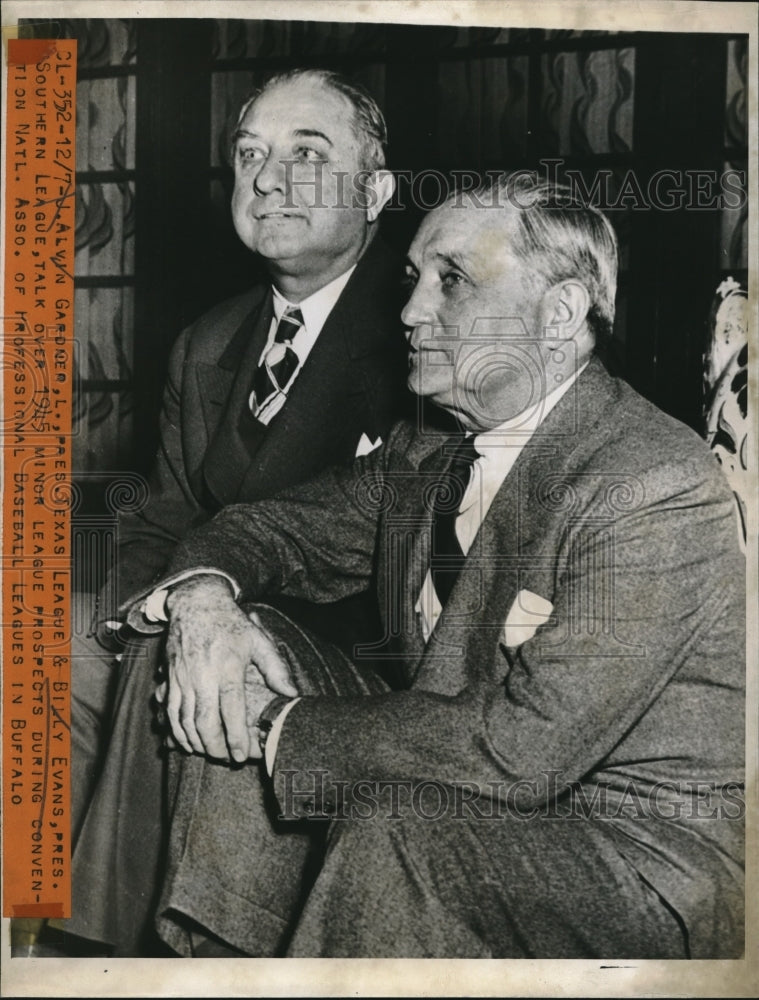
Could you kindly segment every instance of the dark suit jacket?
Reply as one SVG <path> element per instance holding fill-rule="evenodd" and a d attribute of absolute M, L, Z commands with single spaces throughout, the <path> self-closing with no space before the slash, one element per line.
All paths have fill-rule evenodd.
<path fill-rule="evenodd" d="M 326 800 L 297 808 L 331 810 L 330 782 L 402 778 L 476 782 L 484 796 L 495 794 L 488 781 L 518 788 L 516 803 L 524 810 L 560 805 L 575 782 L 589 800 L 603 787 L 613 815 L 604 826 L 626 864 L 631 864 L 683 918 L 694 955 L 732 955 L 740 937 L 742 810 L 732 783 L 742 782 L 744 727 L 744 574 L 730 492 L 704 442 L 592 362 L 523 450 L 482 524 L 458 583 L 426 647 L 414 609 L 428 566 L 431 517 L 425 497 L 450 461 L 438 438 L 401 423 L 380 451 L 259 505 L 230 507 L 179 546 L 169 568 L 172 572 L 198 565 L 217 565 L 239 580 L 245 598 L 258 599 L 283 590 L 316 600 L 333 600 L 360 589 L 375 573 L 387 639 L 384 652 L 401 658 L 409 690 L 362 698 L 304 698 L 291 712 L 280 737 L 274 778 L 282 806 L 283 772 L 304 776 L 304 787 L 314 787 L 309 768 L 326 771 Z M 552 620 L 516 649 L 504 646 L 502 625 L 521 590 L 542 596 L 553 604 Z M 698 807 L 694 782 L 712 783 L 711 806 Z M 645 820 L 625 806 L 632 791 L 649 803 Z"/>
<path fill-rule="evenodd" d="M 273 314 L 271 288 L 262 286 L 217 306 L 181 334 L 173 350 L 162 407 L 159 450 L 149 484 L 149 500 L 143 511 L 120 517 L 118 558 L 100 601 L 100 620 L 111 617 L 122 599 L 160 576 L 178 539 L 228 503 L 258 500 L 311 476 L 329 464 L 351 462 L 362 434 L 386 437 L 390 427 L 408 405 L 406 352 L 400 321 L 400 260 L 377 238 L 368 247 L 327 320 L 280 413 L 266 427 L 252 417 L 247 406 L 253 375 L 267 338 Z"/>

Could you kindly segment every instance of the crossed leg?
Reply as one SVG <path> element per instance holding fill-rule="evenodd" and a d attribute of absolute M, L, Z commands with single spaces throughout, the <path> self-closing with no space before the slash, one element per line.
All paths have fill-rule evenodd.
<path fill-rule="evenodd" d="M 578 958 L 685 958 L 687 945 L 679 919 L 619 853 L 600 822 L 502 816 L 480 818 L 464 815 L 453 806 L 433 820 L 434 808 L 421 815 L 409 809 L 400 820 L 381 813 L 369 820 L 357 819 L 334 823 L 322 868 L 308 898 L 287 953 L 298 957 Z"/>
<path fill-rule="evenodd" d="M 366 820 L 353 815 L 331 821 L 326 845 L 321 841 L 327 821 L 289 823 L 276 819 L 276 804 L 268 797 L 268 780 L 258 766 L 224 767 L 201 757 L 171 754 L 173 801 L 168 872 L 157 916 L 162 938 L 183 955 L 193 953 L 187 929 L 203 929 L 245 954 L 314 957 L 549 957 L 685 958 L 688 946 L 679 918 L 623 857 L 602 821 L 504 815 L 483 818 L 455 807 L 438 812 L 406 806 L 400 815 L 379 805 Z M 349 695 L 379 693 L 385 688 L 379 680 L 367 680 L 340 652 L 312 637 L 273 609 L 258 607 L 258 612 L 291 664 L 296 685 L 303 694 Z"/>

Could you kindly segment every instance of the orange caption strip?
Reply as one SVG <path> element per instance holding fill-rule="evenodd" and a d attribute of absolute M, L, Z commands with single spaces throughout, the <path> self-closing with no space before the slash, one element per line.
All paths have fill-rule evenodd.
<path fill-rule="evenodd" d="M 3 335 L 3 609 L 2 651 L 3 693 L 3 915 L 19 917 L 70 917 L 70 511 L 72 496 L 70 480 L 73 376 L 73 316 L 76 48 L 75 41 L 19 40 L 8 41 L 5 195 L 6 212 Z"/>

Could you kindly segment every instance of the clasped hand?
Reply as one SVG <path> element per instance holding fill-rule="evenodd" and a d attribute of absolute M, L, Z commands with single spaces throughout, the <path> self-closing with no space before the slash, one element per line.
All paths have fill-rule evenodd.
<path fill-rule="evenodd" d="M 298 695 L 290 677 L 289 668 L 255 614 L 245 614 L 233 599 L 228 583 L 220 576 L 204 575 L 191 578 L 172 589 L 167 600 L 169 627 L 166 649 L 168 680 L 157 691 L 158 700 L 164 703 L 174 739 L 188 753 L 204 754 L 215 759 L 240 761 L 261 756 L 256 731 L 256 723 L 262 711 L 275 695 Z"/>

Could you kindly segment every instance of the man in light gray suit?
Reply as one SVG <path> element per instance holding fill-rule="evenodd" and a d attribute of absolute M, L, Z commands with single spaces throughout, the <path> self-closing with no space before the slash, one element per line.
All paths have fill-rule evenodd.
<path fill-rule="evenodd" d="M 725 958 L 742 954 L 744 575 L 729 490 L 703 441 L 608 374 L 593 348 L 612 328 L 616 279 L 616 239 L 606 218 L 562 190 L 521 174 L 442 205 L 425 219 L 410 249 L 407 270 L 411 294 L 402 317 L 409 331 L 410 387 L 456 417 L 463 432 L 450 439 L 417 423 L 398 423 L 382 448 L 265 502 L 230 506 L 180 542 L 161 586 L 135 601 L 130 619 L 168 617 L 169 686 L 161 691 L 174 741 L 170 854 L 158 912 L 158 929 L 177 952 L 338 956 Z M 376 581 L 386 638 L 372 653 L 399 660 L 406 674 L 405 690 L 368 689 L 345 658 L 260 602 L 278 593 L 330 602 L 360 591 Z M 293 893 L 281 891 L 296 870 L 285 850 L 288 821 L 330 819 L 327 840 Z M 259 812 L 268 806 L 281 816 L 270 835 L 259 834 Z"/>

